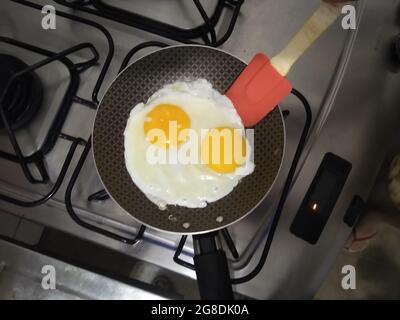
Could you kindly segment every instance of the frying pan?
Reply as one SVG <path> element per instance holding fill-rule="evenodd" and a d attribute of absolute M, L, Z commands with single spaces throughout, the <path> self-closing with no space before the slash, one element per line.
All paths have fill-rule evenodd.
<path fill-rule="evenodd" d="M 93 148 L 95 163 L 101 180 L 112 199 L 128 213 L 141 223 L 155 229 L 168 232 L 193 235 L 195 252 L 194 261 L 201 298 L 206 299 L 232 299 L 232 288 L 225 254 L 219 246 L 216 237 L 216 231 L 242 219 L 254 209 L 265 197 L 271 188 L 279 172 L 284 152 L 284 128 L 282 115 L 280 109 L 276 108 L 263 120 L 254 127 L 254 157 L 255 169 L 253 173 L 243 178 L 230 194 L 215 202 L 209 203 L 207 207 L 194 209 L 177 206 L 169 206 L 163 212 L 143 194 L 133 182 L 126 168 L 124 156 L 124 131 L 131 109 L 140 102 L 145 102 L 155 92 L 165 85 L 180 80 L 195 80 L 201 78 L 207 79 L 220 93 L 225 93 L 246 66 L 242 60 L 219 49 L 197 45 L 180 45 L 161 49 L 147 55 L 128 66 L 115 80 L 104 95 L 97 112 L 93 130 Z"/>

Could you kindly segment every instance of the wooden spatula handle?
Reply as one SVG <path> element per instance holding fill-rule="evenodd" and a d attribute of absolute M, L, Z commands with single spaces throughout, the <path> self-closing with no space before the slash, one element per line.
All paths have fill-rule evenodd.
<path fill-rule="evenodd" d="M 280 53 L 271 59 L 271 63 L 282 76 L 286 76 L 294 64 L 303 54 L 329 27 L 338 17 L 341 13 L 343 2 L 334 4 L 323 1 L 319 7 L 287 45 Z"/>

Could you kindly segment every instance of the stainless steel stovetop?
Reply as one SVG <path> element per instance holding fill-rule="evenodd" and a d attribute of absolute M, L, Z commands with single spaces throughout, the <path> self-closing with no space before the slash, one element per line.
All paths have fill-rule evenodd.
<path fill-rule="evenodd" d="M 312 298 L 341 250 L 351 230 L 343 221 L 343 217 L 352 199 L 356 194 L 366 199 L 373 184 L 385 152 L 385 136 L 389 134 L 400 114 L 398 89 L 400 84 L 400 76 L 388 70 L 385 61 L 387 44 L 400 29 L 396 22 L 396 14 L 400 1 L 381 1 L 368 0 L 357 3 L 358 29 L 349 31 L 343 30 L 339 21 L 312 47 L 293 69 L 289 77 L 296 88 L 308 98 L 314 115 L 312 130 L 278 227 L 267 262 L 259 275 L 252 281 L 235 287 L 235 291 L 253 298 Z M 61 230 L 194 279 L 195 272 L 173 262 L 173 257 L 180 237 L 147 228 L 142 241 L 132 246 L 99 235 L 76 224 L 67 213 L 65 205 L 65 190 L 84 147 L 78 146 L 66 176 L 58 192 L 46 204 L 26 209 L 1 200 L 0 215 L 12 216 Z M 0 36 L 19 40 L 51 51 L 58 52 L 83 42 L 91 42 L 100 54 L 100 62 L 81 73 L 77 96 L 89 100 L 109 49 L 104 34 L 95 28 L 57 16 L 57 30 L 43 30 L 40 25 L 43 15 L 40 11 L 12 1 L 0 1 Z M 253 0 L 243 3 L 233 34 L 221 48 L 247 61 L 257 52 L 264 52 L 270 56 L 278 52 L 318 6 L 319 0 L 289 1 Z M 285 122 L 287 140 L 284 164 L 272 192 L 254 212 L 228 229 L 241 258 L 229 257 L 233 277 L 237 277 L 247 274 L 257 262 L 304 122 L 302 106 L 292 97 L 282 103 L 281 109 L 291 111 Z M 312 180 L 325 152 L 332 152 L 351 162 L 353 169 L 317 245 L 311 245 L 290 233 L 289 227 Z M 103 188 L 94 167 L 93 158 L 90 153 L 75 184 L 72 200 L 75 211 L 87 222 L 128 237 L 135 237 L 141 226 L 112 201 L 89 202 L 87 197 Z M 45 87 L 43 103 L 38 114 L 28 126 L 18 131 L 16 135 L 24 155 L 30 155 L 41 145 L 70 82 L 67 68 L 58 60 L 37 72 Z M 71 144 L 67 139 L 58 138 L 54 147 L 45 158 L 45 165 L 51 181 L 50 185 L 29 184 L 18 164 L 1 158 L 0 193 L 27 201 L 36 199 L 45 194 L 54 185 Z M 115 76 L 127 52 L 135 46 L 145 41 L 161 41 L 171 45 L 175 42 L 141 30 L 67 8 L 50 1 L 60 11 L 87 18 L 104 26 L 110 33 L 115 43 L 114 56 L 99 93 L 99 100 Z M 192 2 L 149 0 L 144 2 L 115 1 L 115 5 L 185 28 L 199 25 L 202 21 Z M 62 134 L 89 139 L 96 111 L 77 102 L 72 104 L 62 128 Z M 41 55 L 1 42 L 0 52 L 16 56 L 30 65 L 44 58 Z M 90 50 L 82 50 L 68 56 L 74 61 L 90 60 Z M 6 134 L 0 132 L 0 147 L 1 151 L 14 152 Z M 190 262 L 193 249 L 189 237 L 183 249 L 182 258 Z M 212 13 L 216 1 L 202 1 L 207 12 Z M 157 48 L 152 47 L 138 52 L 132 61 Z M 218 28 L 222 30 L 229 19 L 229 11 Z M 45 6 L 49 1 L 34 1 Z"/>

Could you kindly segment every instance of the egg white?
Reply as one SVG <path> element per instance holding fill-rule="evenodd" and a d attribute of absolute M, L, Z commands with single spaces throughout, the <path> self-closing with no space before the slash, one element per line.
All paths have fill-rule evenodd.
<path fill-rule="evenodd" d="M 232 173 L 226 174 L 217 173 L 203 164 L 152 164 L 147 161 L 146 156 L 147 149 L 151 144 L 147 141 L 144 131 L 144 124 L 147 114 L 155 107 L 160 104 L 171 104 L 176 105 L 186 112 L 190 119 L 190 128 L 200 133 L 201 129 L 210 129 L 218 127 L 228 127 L 240 129 L 244 129 L 242 122 L 231 101 L 225 96 L 216 91 L 207 80 L 201 79 L 191 82 L 178 82 L 167 85 L 152 95 L 147 102 L 136 105 L 131 111 L 124 134 L 125 160 L 127 169 L 133 181 L 146 196 L 161 209 L 165 209 L 169 205 L 177 205 L 192 208 L 201 208 L 206 207 L 207 203 L 216 201 L 229 194 L 243 177 L 253 172 L 252 151 L 249 141 L 246 139 L 246 163 Z"/>

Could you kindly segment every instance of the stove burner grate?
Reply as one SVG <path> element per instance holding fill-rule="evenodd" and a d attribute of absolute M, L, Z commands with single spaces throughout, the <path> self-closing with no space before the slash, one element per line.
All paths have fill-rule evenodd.
<path fill-rule="evenodd" d="M 217 0 L 214 12 L 209 16 L 199 0 L 193 0 L 194 5 L 203 20 L 202 24 L 195 27 L 186 29 L 170 24 L 130 11 L 106 3 L 102 0 L 80 0 L 76 1 L 66 0 L 55 0 L 56 3 L 66 6 L 74 10 L 78 10 L 136 28 L 173 40 L 188 44 L 199 43 L 216 47 L 221 45 L 228 40 L 233 31 L 242 6 L 245 0 Z M 231 11 L 229 22 L 222 35 L 218 37 L 215 29 L 219 21 L 221 21 L 225 11 Z"/>

